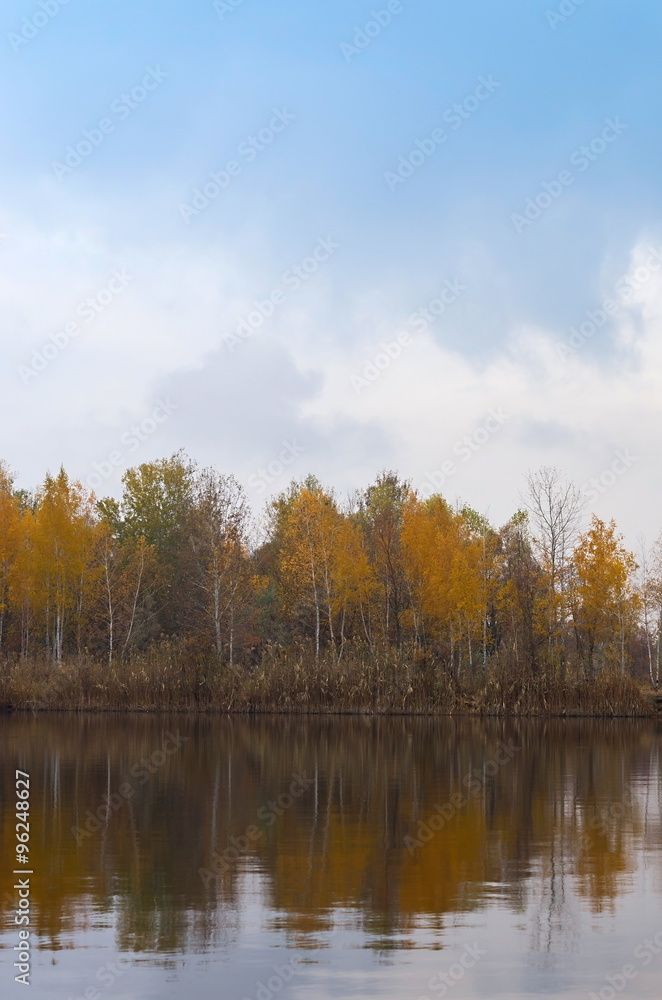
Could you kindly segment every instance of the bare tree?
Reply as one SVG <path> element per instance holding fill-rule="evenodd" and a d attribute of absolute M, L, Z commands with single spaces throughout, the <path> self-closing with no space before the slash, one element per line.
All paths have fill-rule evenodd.
<path fill-rule="evenodd" d="M 547 623 L 548 633 L 548 646 L 551 650 L 558 636 L 565 598 L 569 554 L 580 526 L 586 499 L 574 485 L 566 480 L 558 468 L 545 466 L 527 475 L 527 490 L 522 500 L 530 514 L 534 529 L 534 541 L 537 552 L 548 579 Z"/>
<path fill-rule="evenodd" d="M 654 545 L 652 552 L 647 547 L 643 538 L 639 538 L 639 568 L 637 589 L 641 604 L 641 617 L 647 648 L 650 679 L 654 690 L 659 690 L 662 632 L 662 535 Z"/>

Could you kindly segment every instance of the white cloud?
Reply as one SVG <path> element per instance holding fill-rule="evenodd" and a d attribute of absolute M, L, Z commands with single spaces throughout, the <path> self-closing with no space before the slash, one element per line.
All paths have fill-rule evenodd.
<path fill-rule="evenodd" d="M 208 253 L 180 244 L 110 247 L 93 228 L 39 229 L 3 216 L 7 239 L 0 244 L 0 342 L 5 360 L 2 377 L 3 454 L 31 485 L 61 461 L 77 475 L 85 475 L 94 461 L 103 458 L 131 423 L 149 413 L 157 395 L 170 395 L 180 408 L 132 459 L 138 462 L 184 445 L 191 455 L 245 477 L 277 454 L 284 441 L 295 438 L 306 450 L 299 463 L 285 472 L 299 477 L 310 470 L 343 490 L 366 484 L 381 467 L 394 467 L 416 484 L 451 456 L 458 441 L 480 428 L 491 409 L 502 407 L 511 417 L 449 480 L 444 490 L 451 500 L 458 495 L 501 522 L 516 508 L 524 472 L 543 464 L 557 464 L 580 484 L 607 467 L 617 448 L 629 448 L 639 459 L 594 505 L 601 516 L 615 516 L 631 540 L 639 530 L 654 536 L 661 525 L 657 499 L 662 488 L 659 438 L 662 395 L 662 270 L 653 274 L 618 311 L 611 334 L 601 331 L 563 363 L 555 345 L 569 333 L 529 327 L 511 331 L 507 349 L 487 360 L 451 349 L 444 340 L 445 325 L 458 323 L 451 310 L 423 333 L 412 332 L 412 341 L 374 381 L 357 392 L 350 380 L 407 326 L 402 321 L 417 305 L 403 301 L 394 322 L 388 296 L 372 289 L 355 297 L 350 310 L 324 267 L 245 343 L 230 354 L 222 345 L 223 337 L 277 282 L 273 274 L 259 273 L 222 245 Z M 27 386 L 16 371 L 53 333 L 75 317 L 80 301 L 106 287 L 112 271 L 125 268 L 134 278 L 122 293 Z M 646 262 L 648 244 L 644 241 L 632 251 L 631 275 Z M 20 414 L 20 439 L 7 431 Z M 119 474 L 108 486 L 116 490 Z"/>

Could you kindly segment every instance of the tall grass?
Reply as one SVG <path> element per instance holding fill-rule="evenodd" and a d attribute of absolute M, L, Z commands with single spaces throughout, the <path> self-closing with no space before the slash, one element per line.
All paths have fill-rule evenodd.
<path fill-rule="evenodd" d="M 557 716 L 645 716 L 654 713 L 653 703 L 641 686 L 628 676 L 606 672 L 590 680 L 583 676 L 521 675 L 506 663 L 492 663 L 485 675 L 479 671 L 459 682 L 444 666 L 426 657 L 390 651 L 369 653 L 355 650 L 341 659 L 329 652 L 317 661 L 305 649 L 267 651 L 257 666 L 235 668 L 189 654 L 185 646 L 172 642 L 111 666 L 82 656 L 59 664 L 46 658 L 30 661 L 6 660 L 0 663 L 0 706 L 17 710 L 190 711 L 320 713 L 408 713 Z"/>

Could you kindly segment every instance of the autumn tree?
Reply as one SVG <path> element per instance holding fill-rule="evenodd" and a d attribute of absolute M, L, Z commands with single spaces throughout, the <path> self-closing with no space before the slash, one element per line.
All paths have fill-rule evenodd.
<path fill-rule="evenodd" d="M 92 501 L 79 483 L 71 483 L 63 467 L 55 478 L 48 474 L 38 494 L 36 511 L 30 525 L 28 543 L 32 549 L 32 569 L 34 577 L 33 606 L 41 620 L 46 649 L 59 661 L 63 658 L 65 639 L 68 635 L 75 639 L 76 648 L 80 651 L 84 621 L 85 602 L 93 576 L 92 553 L 94 542 L 94 510 Z"/>
<path fill-rule="evenodd" d="M 487 669 L 488 652 L 492 653 L 496 650 L 497 634 L 497 610 L 496 606 L 499 587 L 499 576 L 501 568 L 500 543 L 499 534 L 491 525 L 487 518 L 465 504 L 459 511 L 472 538 L 477 544 L 478 573 L 481 581 L 481 642 L 483 671 Z"/>
<path fill-rule="evenodd" d="M 384 471 L 378 475 L 376 482 L 367 488 L 361 499 L 359 517 L 365 536 L 368 555 L 378 583 L 378 597 L 381 607 L 382 636 L 386 644 L 400 646 L 402 641 L 402 614 L 409 601 L 408 585 L 402 558 L 401 534 L 403 510 L 410 493 L 409 483 L 401 481 L 397 473 Z"/>
<path fill-rule="evenodd" d="M 9 588 L 11 571 L 19 549 L 20 541 L 19 523 L 20 519 L 20 503 L 13 491 L 13 476 L 5 462 L 0 461 L 0 651 L 3 645 L 6 618 L 9 606 Z"/>
<path fill-rule="evenodd" d="M 17 624 L 20 636 L 19 648 L 22 659 L 27 658 L 31 648 L 31 641 L 35 617 L 35 592 L 37 575 L 34 547 L 34 508 L 27 498 L 23 498 L 17 525 L 17 551 L 8 572 L 8 590 L 9 606 L 13 619 Z"/>
<path fill-rule="evenodd" d="M 662 639 L 662 535 L 650 551 L 642 540 L 640 548 L 637 588 L 641 611 L 641 621 L 647 653 L 649 674 L 652 686 L 657 692 L 660 681 L 660 666 Z"/>
<path fill-rule="evenodd" d="M 217 659 L 222 660 L 226 653 L 230 666 L 234 662 L 238 636 L 242 636 L 254 613 L 256 595 L 261 584 L 250 564 L 248 538 L 249 511 L 244 491 L 233 477 L 221 475 L 212 469 L 204 469 L 194 479 L 192 504 L 187 527 L 187 539 L 192 563 L 190 607 L 193 620 L 199 623 L 203 634 L 210 631 Z"/>
<path fill-rule="evenodd" d="M 315 656 L 319 657 L 322 640 L 322 627 L 326 628 L 330 642 L 335 644 L 334 613 L 336 609 L 335 574 L 339 533 L 342 519 L 333 497 L 311 475 L 301 484 L 292 484 L 288 495 L 279 497 L 272 506 L 273 528 L 280 541 L 278 565 L 281 586 L 286 605 L 305 627 L 311 629 L 314 640 Z"/>
<path fill-rule="evenodd" d="M 179 618 L 177 609 L 179 601 L 173 589 L 179 572 L 179 563 L 186 546 L 186 529 L 193 501 L 194 464 L 181 451 L 169 458 L 145 463 L 130 469 L 123 476 L 123 494 L 119 506 L 110 504 L 107 511 L 110 516 L 116 518 L 119 536 L 122 543 L 138 544 L 141 538 L 153 550 L 159 566 L 161 595 L 159 616 L 162 630 L 167 634 L 176 631 Z"/>
<path fill-rule="evenodd" d="M 603 664 L 615 658 L 625 671 L 626 644 L 636 625 L 641 600 L 635 591 L 633 578 L 637 565 L 634 555 L 625 548 L 613 520 L 606 524 L 593 514 L 589 530 L 580 536 L 573 554 L 574 576 L 572 583 L 572 611 L 579 653 L 591 676 L 594 672 L 597 656 Z"/>
<path fill-rule="evenodd" d="M 356 516 L 347 512 L 337 524 L 333 552 L 331 576 L 332 580 L 332 611 L 339 620 L 339 657 L 343 654 L 346 639 L 350 634 L 361 641 L 365 640 L 369 647 L 373 646 L 371 607 L 377 588 L 376 575 L 369 561 L 363 532 Z"/>
<path fill-rule="evenodd" d="M 472 669 L 475 644 L 481 639 L 486 611 L 485 595 L 481 573 L 482 545 L 473 537 L 466 520 L 460 512 L 455 512 L 441 496 L 435 495 L 424 501 L 411 493 L 403 509 L 401 542 L 408 589 L 411 600 L 411 615 L 415 643 L 419 645 L 427 639 L 438 643 L 448 640 L 451 666 L 454 668 L 457 651 L 457 674 L 461 673 L 463 651 L 465 650 Z"/>
<path fill-rule="evenodd" d="M 529 524 L 528 511 L 518 510 L 501 529 L 499 535 L 500 561 L 499 582 L 496 600 L 498 619 L 497 631 L 499 644 L 511 653 L 520 672 L 536 672 L 538 668 L 538 649 L 539 643 L 536 625 L 536 597 L 539 592 L 543 575 L 534 553 Z"/>
<path fill-rule="evenodd" d="M 115 523 L 102 514 L 97 526 L 95 545 L 95 584 L 94 619 L 101 631 L 109 665 L 115 656 L 125 657 L 131 648 L 153 637 L 157 611 L 155 604 L 158 587 L 158 566 L 154 547 L 149 545 L 143 536 L 137 539 L 129 538 L 121 543 Z M 100 505 L 102 510 L 107 509 L 106 505 Z"/>

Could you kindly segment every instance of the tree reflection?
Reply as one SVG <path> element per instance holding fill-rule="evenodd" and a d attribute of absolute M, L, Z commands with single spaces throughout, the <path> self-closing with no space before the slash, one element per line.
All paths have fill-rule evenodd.
<path fill-rule="evenodd" d="M 515 914 L 530 911 L 534 949 L 543 952 L 573 950 L 576 906 L 587 905 L 595 914 L 610 909 L 634 881 L 639 853 L 646 851 L 659 881 L 660 805 L 659 725 L 654 722 L 606 721 L 548 721 L 411 718 L 175 717 L 52 716 L 3 718 L 0 739 L 6 764 L 0 785 L 3 803 L 0 832 L 4 859 L 12 856 L 15 837 L 13 767 L 29 770 L 32 778 L 31 840 L 35 929 L 51 948 L 69 947 L 77 930 L 115 923 L 120 951 L 172 954 L 228 947 L 235 938 L 247 901 L 260 898 L 270 909 L 269 927 L 285 931 L 298 945 L 322 945 L 338 918 L 364 930 L 375 949 L 408 946 L 420 925 L 440 935 L 456 914 L 496 904 Z M 136 790 L 77 843 L 73 833 L 129 780 Z M 406 847 L 472 779 L 478 776 L 473 790 L 421 847 Z M 140 764 L 161 748 L 166 730 L 190 738 L 141 782 Z M 5 929 L 13 920 L 12 877 L 6 864 L 0 877 L 0 918 Z M 306 791 L 288 803 L 286 795 L 295 774 L 310 779 Z M 489 766 L 503 745 L 520 748 L 503 766 Z M 218 877 L 205 880 L 199 874 L 225 855 Z M 226 851 L 244 838 L 248 849 Z"/>

